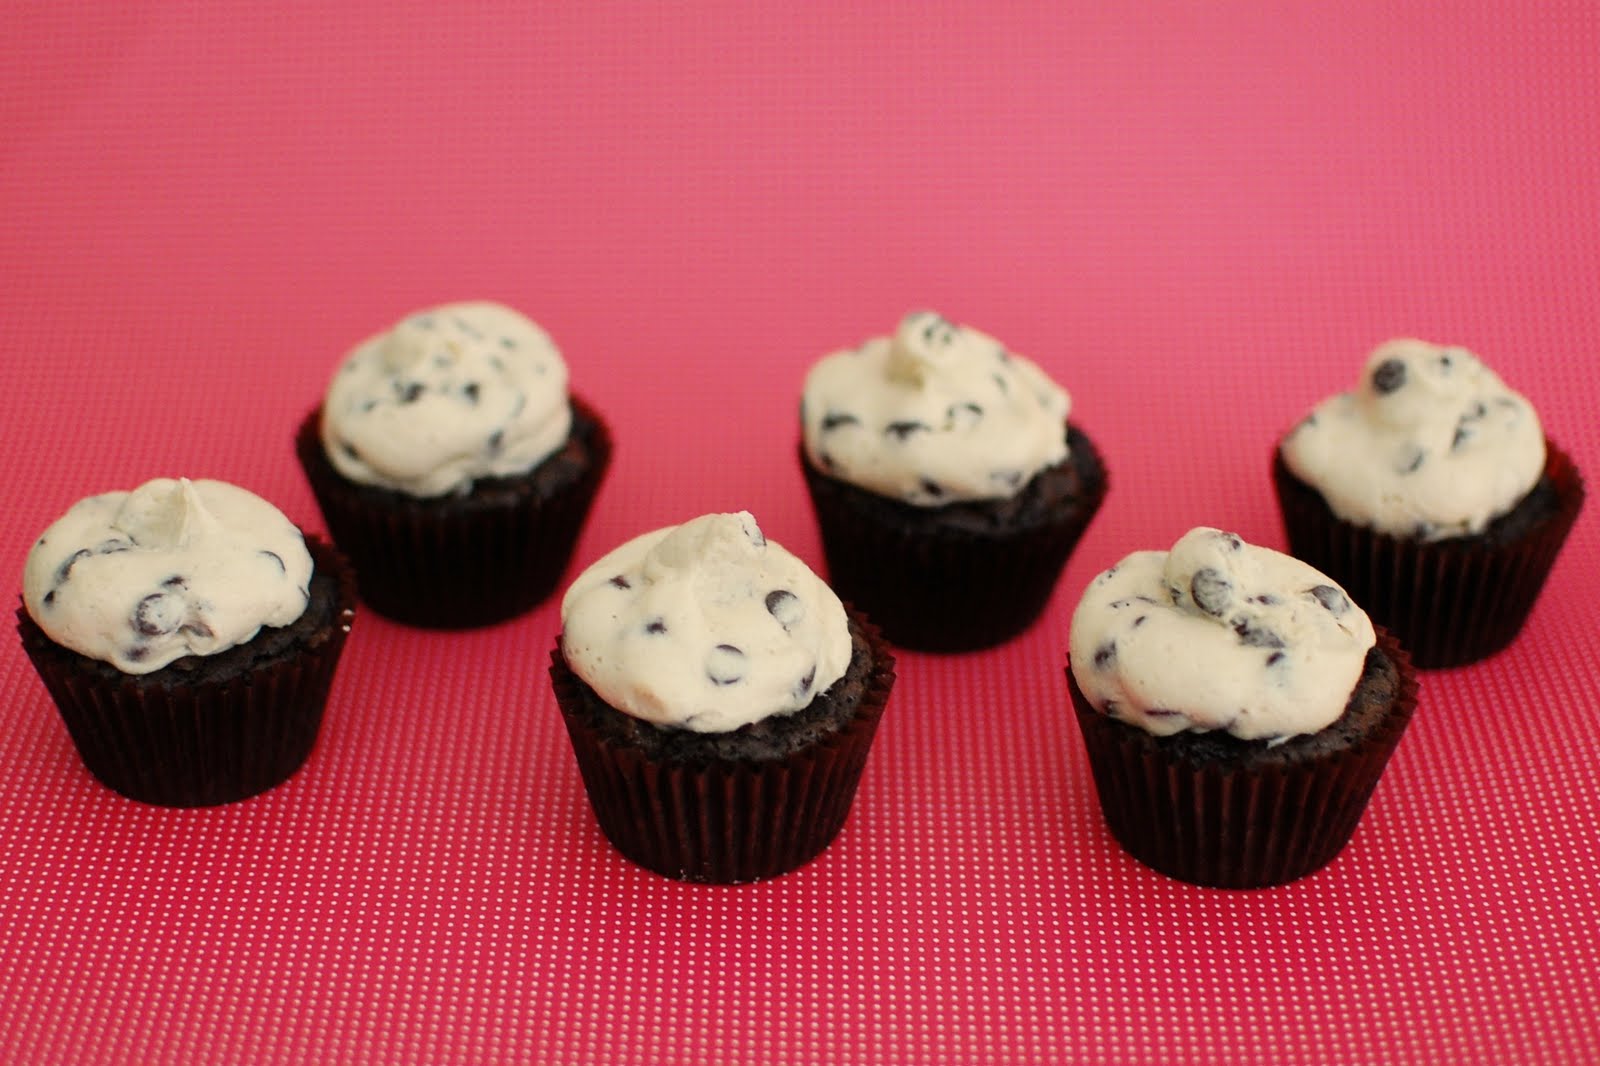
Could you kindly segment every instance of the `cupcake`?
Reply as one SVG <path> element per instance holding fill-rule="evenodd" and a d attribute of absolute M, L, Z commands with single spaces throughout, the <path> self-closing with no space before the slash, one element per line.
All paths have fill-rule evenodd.
<path fill-rule="evenodd" d="M 1468 350 L 1411 340 L 1393 340 L 1372 352 L 1357 389 L 1326 399 L 1284 438 L 1274 454 L 1273 476 L 1291 552 L 1339 580 L 1376 620 L 1399 636 L 1419 667 L 1451 667 L 1478 661 L 1507 647 L 1522 629 L 1584 501 L 1583 481 L 1568 456 L 1547 439 L 1534 408 Z"/>
<path fill-rule="evenodd" d="M 360 595 L 375 611 L 400 622 L 424 627 L 459 628 L 492 624 L 528 611 L 552 592 L 565 569 L 609 462 L 612 438 L 595 410 L 569 394 L 567 365 L 545 332 L 519 313 L 496 303 L 451 304 L 412 315 L 389 330 L 360 344 L 336 371 L 322 405 L 304 420 L 295 448 L 334 540 L 356 567 Z"/>
<path fill-rule="evenodd" d="M 864 610 L 896 645 L 930 651 L 969 650 L 1002 643 L 1026 629 L 1043 611 L 1070 553 L 1100 506 L 1107 488 L 1107 472 L 1088 436 L 1067 422 L 1070 396 L 1030 361 L 1010 352 L 999 341 L 925 311 L 906 316 L 892 338 L 873 338 L 858 349 L 832 353 L 810 369 L 804 385 L 800 460 L 820 528 L 830 581 L 842 597 Z"/>
<path fill-rule="evenodd" d="M 775 877 L 808 862 L 830 844 L 845 822 L 894 679 L 894 660 L 872 625 L 846 607 L 800 560 L 764 537 L 751 514 L 711 514 L 636 537 L 602 558 L 577 578 L 562 602 L 562 631 L 552 656 L 551 682 L 600 829 L 624 857 L 659 874 L 687 881 L 734 883 Z"/>
<path fill-rule="evenodd" d="M 1415 708 L 1418 687 L 1408 657 L 1395 639 L 1377 628 L 1339 585 L 1298 559 L 1246 543 L 1232 533 L 1201 527 L 1187 533 L 1168 551 L 1135 551 L 1092 581 L 1073 614 L 1070 632 L 1069 690 L 1106 823 L 1113 836 L 1134 858 L 1170 877 L 1196 884 L 1233 889 L 1281 885 L 1314 872 L 1332 860 L 1348 842 Z"/>
<path fill-rule="evenodd" d="M 241 488 L 220 481 L 156 479 L 128 492 L 112 492 L 82 500 L 47 529 L 27 555 L 18 620 L 20 638 L 86 766 L 99 781 L 127 797 L 156 805 L 186 807 L 226 803 L 258 794 L 286 780 L 306 761 L 316 741 L 330 685 L 353 618 L 356 588 L 349 568 L 336 550 L 303 534 L 270 503 Z"/>

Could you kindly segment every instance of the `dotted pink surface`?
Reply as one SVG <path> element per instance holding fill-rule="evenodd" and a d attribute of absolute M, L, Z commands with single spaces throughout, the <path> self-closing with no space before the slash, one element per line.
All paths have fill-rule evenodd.
<path fill-rule="evenodd" d="M 1371 345 L 1406 333 L 1472 346 L 1528 396 L 1592 482 L 1600 472 L 1600 7 L 1471 3 L 1432 15 L 1381 5 L 1007 5 L 491 4 L 7 5 L 0 43 L 0 493 L 0 570 L 16 581 L 33 537 L 79 497 L 162 475 L 225 477 L 266 495 L 307 528 L 323 528 L 289 443 L 343 350 L 410 309 L 453 298 L 498 297 L 546 325 L 617 436 L 617 459 L 578 551 L 581 565 L 636 532 L 714 509 L 751 508 L 770 535 L 816 565 L 821 556 L 794 454 L 799 383 L 809 362 L 929 305 L 998 336 L 1063 381 L 1112 470 L 1112 491 L 1038 626 L 1003 649 L 951 658 L 907 653 L 849 824 L 822 858 L 777 882 L 732 888 L 682 886 L 628 866 L 591 819 L 545 676 L 556 606 L 486 631 L 439 635 L 358 616 L 315 754 L 297 777 L 264 797 L 220 809 L 170 812 L 124 801 L 89 778 L 15 639 L 0 646 L 0 1061 L 20 1063 L 1176 1063 L 1578 1063 L 1599 1061 L 1600 585 L 1593 500 L 1520 641 L 1487 664 L 1425 675 L 1419 712 L 1349 849 L 1321 874 L 1278 890 L 1228 894 L 1167 881 L 1124 856 L 1103 829 L 1061 675 L 1071 606 L 1095 571 L 1204 522 L 1282 546 L 1267 475 L 1274 440 L 1322 395 L 1347 386 Z"/>

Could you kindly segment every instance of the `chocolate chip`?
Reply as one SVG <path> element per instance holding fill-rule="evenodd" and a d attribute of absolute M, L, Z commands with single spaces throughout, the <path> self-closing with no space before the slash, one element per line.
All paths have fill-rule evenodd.
<path fill-rule="evenodd" d="M 995 373 L 990 376 L 1002 394 L 1009 394 L 1009 384 L 1003 375 L 999 373 Z"/>
<path fill-rule="evenodd" d="M 469 404 L 477 405 L 480 397 L 480 385 L 476 382 L 468 382 L 462 388 L 462 394 Z"/>
<path fill-rule="evenodd" d="M 416 402 L 424 392 L 424 386 L 419 382 L 409 382 L 401 389 L 400 402 L 404 404 L 410 404 Z M 395 387 L 400 388 L 398 381 Z"/>
<path fill-rule="evenodd" d="M 821 424 L 821 430 L 825 432 L 834 430 L 844 426 L 860 425 L 860 419 L 852 414 L 840 412 L 830 412 L 823 417 Z"/>
<path fill-rule="evenodd" d="M 1400 455 L 1395 467 L 1395 472 L 1401 474 L 1415 473 L 1424 463 L 1427 453 L 1419 447 L 1412 445 Z"/>
<path fill-rule="evenodd" d="M 55 584 L 59 585 L 65 582 L 68 578 L 72 569 L 79 560 L 89 557 L 92 553 L 87 549 L 78 549 L 59 566 L 55 575 Z"/>
<path fill-rule="evenodd" d="M 1260 594 L 1249 598 L 1248 602 L 1254 603 L 1265 606 L 1274 606 L 1282 602 L 1276 595 L 1270 594 Z"/>
<path fill-rule="evenodd" d="M 630 583 L 625 576 L 619 574 L 613 577 L 609 580 L 609 584 L 619 589 L 628 589 L 632 587 Z"/>
<path fill-rule="evenodd" d="M 1407 375 L 1406 364 L 1398 359 L 1388 359 L 1379 364 L 1372 373 L 1372 386 L 1375 392 L 1380 395 L 1391 394 L 1405 385 Z"/>
<path fill-rule="evenodd" d="M 347 441 L 340 440 L 338 445 L 342 452 L 352 461 L 361 461 L 361 456 L 355 447 Z"/>
<path fill-rule="evenodd" d="M 486 443 L 487 450 L 490 455 L 497 455 L 502 451 L 504 434 L 503 430 L 496 430 L 488 436 Z"/>
<path fill-rule="evenodd" d="M 1131 624 L 1131 628 L 1136 628 L 1146 622 L 1148 617 L 1147 615 L 1138 615 Z"/>
<path fill-rule="evenodd" d="M 135 645 L 125 650 L 125 657 L 132 661 L 141 661 L 148 657 L 148 648 L 143 646 Z"/>
<path fill-rule="evenodd" d="M 930 479 L 925 477 L 920 479 L 920 487 L 926 495 L 936 498 L 941 497 L 945 494 L 941 485 Z"/>
<path fill-rule="evenodd" d="M 1237 535 L 1232 533 L 1218 531 L 1217 538 L 1223 542 L 1228 551 L 1237 552 L 1243 549 L 1243 540 Z"/>
<path fill-rule="evenodd" d="M 951 405 L 947 410 L 946 421 L 952 426 L 959 426 L 963 428 L 969 428 L 977 424 L 984 417 L 984 410 L 979 404 L 971 402 L 964 402 Z"/>
<path fill-rule="evenodd" d="M 766 608 L 779 623 L 788 628 L 802 619 L 805 613 L 803 602 L 789 590 L 778 589 L 768 593 L 764 600 Z"/>
<path fill-rule="evenodd" d="M 826 470 L 831 471 L 835 470 L 837 466 L 836 462 L 831 455 L 825 452 L 819 452 L 818 458 L 821 466 Z"/>
<path fill-rule="evenodd" d="M 1196 571 L 1190 583 L 1190 593 L 1195 605 L 1208 614 L 1220 617 L 1226 610 L 1232 598 L 1233 588 L 1231 582 L 1220 572 L 1213 568 L 1207 567 Z"/>
<path fill-rule="evenodd" d="M 949 346 L 955 338 L 955 328 L 952 323 L 940 316 L 934 315 L 924 327 L 923 332 L 924 341 L 930 345 Z"/>
<path fill-rule="evenodd" d="M 1257 625 L 1249 619 L 1240 619 L 1234 622 L 1233 628 L 1242 643 L 1247 646 L 1278 649 L 1286 646 L 1282 637 L 1266 627 Z"/>
<path fill-rule="evenodd" d="M 1320 605 L 1337 617 L 1346 613 L 1351 607 L 1350 601 L 1342 591 L 1334 586 L 1323 584 L 1307 589 L 1308 594 L 1315 598 Z"/>
<path fill-rule="evenodd" d="M 1093 664 L 1096 669 L 1103 670 L 1109 669 L 1115 661 L 1117 656 L 1117 649 L 1114 641 L 1108 641 L 1096 649 L 1093 656 Z"/>
<path fill-rule="evenodd" d="M 265 549 L 261 549 L 258 554 L 266 557 L 276 564 L 280 572 L 286 573 L 286 566 L 284 560 L 276 553 Z"/>
<path fill-rule="evenodd" d="M 726 644 L 719 644 L 711 650 L 706 659 L 705 667 L 708 678 L 715 685 L 722 686 L 731 685 L 744 679 L 746 668 L 746 656 L 742 650 L 734 646 Z"/>
<path fill-rule="evenodd" d="M 1286 654 L 1282 651 L 1273 651 L 1268 657 L 1266 661 L 1266 666 L 1271 667 L 1286 659 Z"/>
<path fill-rule="evenodd" d="M 1460 450 L 1462 446 L 1476 435 L 1474 430 L 1464 425 L 1458 425 L 1455 430 L 1450 447 L 1451 452 Z"/>
<path fill-rule="evenodd" d="M 889 423 L 885 428 L 885 434 L 893 437 L 900 441 L 905 441 L 913 434 L 920 431 L 926 431 L 930 428 L 922 421 L 906 420 Z"/>
<path fill-rule="evenodd" d="M 42 599 L 43 604 L 45 607 L 49 607 L 53 606 L 56 594 L 55 590 L 51 590 L 46 593 Z"/>
<path fill-rule="evenodd" d="M 185 607 L 180 598 L 168 593 L 153 593 L 140 600 L 131 615 L 131 623 L 136 632 L 147 637 L 158 636 L 173 632 L 182 624 Z"/>
<path fill-rule="evenodd" d="M 816 668 L 814 664 L 809 671 L 799 680 L 796 686 L 795 691 L 797 698 L 804 698 L 810 695 L 815 680 Z"/>
<path fill-rule="evenodd" d="M 650 620 L 645 627 L 645 632 L 649 634 L 656 635 L 665 634 L 668 630 L 663 618 L 656 617 Z"/>

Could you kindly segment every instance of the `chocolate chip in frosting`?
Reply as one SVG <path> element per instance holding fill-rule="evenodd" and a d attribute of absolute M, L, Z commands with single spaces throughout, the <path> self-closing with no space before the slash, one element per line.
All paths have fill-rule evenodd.
<path fill-rule="evenodd" d="M 503 430 L 496 430 L 489 435 L 486 441 L 486 449 L 490 455 L 498 455 L 501 451 L 503 447 L 503 439 L 504 435 Z"/>
<path fill-rule="evenodd" d="M 1110 669 L 1117 657 L 1117 648 L 1114 641 L 1108 641 L 1097 648 L 1093 656 L 1093 664 L 1096 669 L 1103 670 Z"/>
<path fill-rule="evenodd" d="M 1411 444 L 1399 455 L 1395 467 L 1395 472 L 1399 474 L 1407 474 L 1416 472 L 1424 464 L 1426 457 L 1426 451 L 1415 444 Z"/>
<path fill-rule="evenodd" d="M 712 683 L 719 686 L 731 685 L 744 679 L 747 663 L 745 653 L 737 647 L 729 644 L 719 644 L 713 648 L 706 658 L 706 674 Z"/>
<path fill-rule="evenodd" d="M 859 425 L 861 421 L 856 415 L 844 412 L 827 412 L 821 422 L 821 430 L 825 432 L 832 431 L 846 426 Z"/>
<path fill-rule="evenodd" d="M 656 635 L 666 634 L 668 628 L 663 618 L 657 617 L 647 622 L 644 628 L 647 634 Z"/>
<path fill-rule="evenodd" d="M 478 382 L 469 382 L 462 386 L 462 394 L 469 404 L 476 405 L 479 403 L 481 387 Z"/>
<path fill-rule="evenodd" d="M 913 434 L 920 431 L 928 431 L 930 427 L 924 422 L 913 420 L 890 422 L 885 428 L 884 433 L 900 441 L 905 441 Z"/>
<path fill-rule="evenodd" d="M 400 389 L 400 403 L 405 404 L 411 404 L 419 400 L 425 388 L 423 384 L 419 382 L 406 383 L 403 387 L 397 382 L 396 387 Z"/>
<path fill-rule="evenodd" d="M 933 498 L 941 498 L 944 494 L 944 489 L 940 484 L 927 477 L 920 478 L 919 486 L 924 494 Z"/>
<path fill-rule="evenodd" d="M 981 405 L 973 402 L 964 402 L 950 405 L 946 414 L 946 421 L 953 428 L 967 429 L 976 425 L 984 417 L 984 410 Z"/>
<path fill-rule="evenodd" d="M 786 629 L 799 622 L 804 616 L 805 612 L 803 602 L 790 591 L 780 589 L 768 593 L 764 600 L 767 611 Z"/>
<path fill-rule="evenodd" d="M 1220 571 L 1206 566 L 1196 571 L 1190 583 L 1190 594 L 1196 605 L 1207 614 L 1219 617 L 1225 613 L 1233 595 L 1233 585 Z"/>
<path fill-rule="evenodd" d="M 132 614 L 131 623 L 136 632 L 143 636 L 150 637 L 163 635 L 176 631 L 183 622 L 186 609 L 182 599 L 170 593 L 152 593 L 139 601 Z"/>
<path fill-rule="evenodd" d="M 1266 660 L 1266 666 L 1270 668 L 1285 660 L 1287 653 L 1281 651 L 1273 651 Z"/>
<path fill-rule="evenodd" d="M 1379 364 L 1372 373 L 1372 386 L 1375 392 L 1380 395 L 1391 394 L 1405 385 L 1407 375 L 1406 364 L 1398 359 L 1388 359 Z"/>
<path fill-rule="evenodd" d="M 1271 629 L 1257 624 L 1248 618 L 1234 621 L 1233 628 L 1242 643 L 1246 646 L 1279 649 L 1286 646 L 1282 637 Z"/>
<path fill-rule="evenodd" d="M 797 699 L 804 699 L 811 695 L 813 685 L 815 681 L 816 668 L 814 664 L 805 675 L 799 679 L 794 690 Z"/>
<path fill-rule="evenodd" d="M 1336 617 L 1344 615 L 1351 607 L 1351 603 L 1347 596 L 1339 589 L 1331 585 L 1322 584 L 1312 587 L 1306 591 L 1323 607 Z"/>
<path fill-rule="evenodd" d="M 55 584 L 59 585 L 68 580 L 71 571 L 76 563 L 92 554 L 88 549 L 78 549 L 59 566 L 55 575 Z"/>
<path fill-rule="evenodd" d="M 631 588 L 631 584 L 624 575 L 618 574 L 609 579 L 609 584 L 616 588 L 625 590 Z"/>

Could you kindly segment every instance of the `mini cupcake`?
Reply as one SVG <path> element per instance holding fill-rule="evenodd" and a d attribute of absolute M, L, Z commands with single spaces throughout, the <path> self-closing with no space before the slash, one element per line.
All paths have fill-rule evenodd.
<path fill-rule="evenodd" d="M 1418 687 L 1408 657 L 1334 582 L 1298 559 L 1246 543 L 1234 534 L 1203 527 L 1189 531 L 1168 551 L 1136 551 L 1092 581 L 1073 614 L 1070 635 L 1069 688 L 1107 827 L 1132 857 L 1175 879 L 1214 887 L 1253 888 L 1282 884 L 1312 873 L 1331 861 L 1348 842 L 1415 708 Z"/>
<path fill-rule="evenodd" d="M 1041 614 L 1074 547 L 1096 512 L 1107 490 L 1107 472 L 1088 436 L 1068 423 L 1069 395 L 1037 367 L 992 338 L 927 311 L 907 315 L 892 338 L 873 338 L 858 349 L 833 353 L 816 364 L 805 379 L 801 463 L 818 520 L 831 583 L 842 597 L 863 609 L 893 642 L 908 648 L 936 651 L 969 650 L 1002 643 L 1026 629 Z"/>
<path fill-rule="evenodd" d="M 334 540 L 355 565 L 361 597 L 376 611 L 398 621 L 424 627 L 457 628 L 491 624 L 526 612 L 552 592 L 564 571 L 611 458 L 611 437 L 598 413 L 568 392 L 568 367 L 544 330 L 510 308 L 491 303 L 461 303 L 419 312 L 355 348 L 335 374 L 322 405 L 305 419 L 296 437 L 296 451 Z"/>
<path fill-rule="evenodd" d="M 354 615 L 355 587 L 351 571 L 337 551 L 314 539 L 309 542 L 273 505 L 243 489 L 219 481 L 156 479 L 130 492 L 111 492 L 80 501 L 41 535 L 26 560 L 18 623 L 21 640 L 89 771 L 104 784 L 129 798 L 164 806 L 187 807 L 225 803 L 258 794 L 286 780 L 307 760 L 317 737 L 327 696 Z"/>
<path fill-rule="evenodd" d="M 1457 666 L 1483 659 L 1507 647 L 1522 629 L 1584 501 L 1583 482 L 1569 457 L 1548 440 L 1531 405 L 1467 350 L 1411 340 L 1393 340 L 1372 352 L 1357 389 L 1328 398 L 1287 435 L 1274 454 L 1273 476 L 1291 551 L 1344 584 L 1376 621 L 1398 634 L 1420 668 Z"/>
<path fill-rule="evenodd" d="M 732 884 L 774 877 L 806 863 L 830 844 L 845 822 L 894 679 L 894 660 L 872 626 L 852 611 L 798 559 L 764 536 L 750 513 L 708 515 L 637 537 L 603 557 L 574 581 L 562 603 L 563 629 L 552 657 L 551 680 L 600 829 L 626 858 L 650 870 L 681 880 Z"/>

